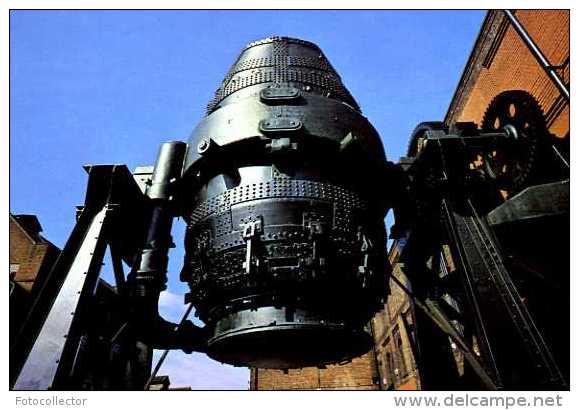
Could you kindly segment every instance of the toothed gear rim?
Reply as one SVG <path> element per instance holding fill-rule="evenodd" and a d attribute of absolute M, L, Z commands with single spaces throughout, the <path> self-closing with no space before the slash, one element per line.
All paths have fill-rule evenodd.
<path fill-rule="evenodd" d="M 517 130 L 519 143 L 515 145 L 513 149 L 501 149 L 493 150 L 483 157 L 483 167 L 488 176 L 495 180 L 499 188 L 511 191 L 521 190 L 529 179 L 536 165 L 537 151 L 541 136 L 546 135 L 547 129 L 543 112 L 539 104 L 531 94 L 521 90 L 512 90 L 503 92 L 496 96 L 489 105 L 483 117 L 480 129 L 484 132 L 497 132 L 507 125 L 513 125 Z"/>
<path fill-rule="evenodd" d="M 407 156 L 415 156 L 418 152 L 418 145 L 419 139 L 423 137 L 426 131 L 441 131 L 448 132 L 449 128 L 444 122 L 436 121 L 429 121 L 427 122 L 422 122 L 416 126 L 412 133 L 407 151 Z"/>

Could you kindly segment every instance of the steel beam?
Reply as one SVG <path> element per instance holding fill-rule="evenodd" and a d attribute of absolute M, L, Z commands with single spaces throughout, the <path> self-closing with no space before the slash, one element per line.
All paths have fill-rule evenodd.
<path fill-rule="evenodd" d="M 71 372 L 73 360 L 69 356 L 74 354 L 79 343 L 81 335 L 75 328 L 79 323 L 80 319 L 77 310 L 83 308 L 84 299 L 93 295 L 98 279 L 106 243 L 103 233 L 107 214 L 110 210 L 105 206 L 93 216 L 89 226 L 71 265 L 65 275 L 66 278 L 59 293 L 51 307 L 46 319 L 34 343 L 14 386 L 14 390 L 45 390 L 57 387 L 57 373 L 65 376 Z"/>

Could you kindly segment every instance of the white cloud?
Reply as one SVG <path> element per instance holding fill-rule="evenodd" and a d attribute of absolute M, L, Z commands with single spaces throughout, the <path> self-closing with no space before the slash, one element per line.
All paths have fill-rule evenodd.
<path fill-rule="evenodd" d="M 161 292 L 159 300 L 159 305 L 162 306 L 183 306 L 184 302 L 183 295 L 179 295 L 167 290 Z"/>
<path fill-rule="evenodd" d="M 195 390 L 247 390 L 249 386 L 249 370 L 245 368 L 238 368 L 220 363 L 211 359 L 204 354 L 199 353 L 187 354 L 179 350 L 174 350 L 169 353 L 158 374 L 169 375 L 172 387 L 183 386 L 189 386 Z M 159 311 L 162 317 L 173 322 L 179 322 L 186 308 L 183 302 L 183 295 L 166 290 L 160 294 L 159 303 Z M 154 356 L 154 365 L 158 360 L 162 351 L 156 350 Z M 193 319 L 193 312 L 188 319 Z"/>
<path fill-rule="evenodd" d="M 180 351 L 171 351 L 162 366 L 158 374 L 161 375 L 169 375 L 172 387 L 183 386 L 189 386 L 195 390 L 247 390 L 249 386 L 249 370 L 246 368 L 238 368 L 220 363 L 211 359 L 207 356 L 199 353 L 195 353 L 188 355 Z M 155 359 L 155 364 L 161 352 L 155 350 Z"/>
<path fill-rule="evenodd" d="M 186 308 L 184 302 L 183 295 L 176 294 L 166 290 L 161 293 L 159 299 L 159 311 L 162 317 L 168 320 L 175 322 L 179 322 Z"/>

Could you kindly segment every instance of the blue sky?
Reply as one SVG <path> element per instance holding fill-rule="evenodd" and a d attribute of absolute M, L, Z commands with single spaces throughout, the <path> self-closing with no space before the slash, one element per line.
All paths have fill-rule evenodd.
<path fill-rule="evenodd" d="M 11 11 L 10 18 L 10 209 L 13 213 L 37 214 L 46 237 L 59 246 L 63 246 L 74 224 L 75 205 L 83 203 L 86 179 L 82 164 L 125 163 L 130 168 L 153 163 L 160 143 L 169 140 L 185 140 L 204 112 L 204 108 L 243 46 L 251 41 L 272 35 L 285 35 L 313 41 L 322 48 L 367 116 L 380 133 L 389 159 L 396 160 L 404 154 L 410 132 L 419 122 L 443 118 L 484 17 L 484 11 Z M 248 370 L 219 364 L 200 354 L 186 355 L 181 352 L 171 352 L 160 373 L 169 375 L 173 385 L 189 385 L 196 389 L 247 389 Z M 183 224 L 178 220 L 173 233 L 177 247 L 171 254 L 169 290 L 162 296 L 161 310 L 169 318 L 177 320 L 183 310 L 182 297 L 187 287 L 177 280 L 182 256 Z M 103 271 L 104 278 L 111 278 L 108 262 Z"/>

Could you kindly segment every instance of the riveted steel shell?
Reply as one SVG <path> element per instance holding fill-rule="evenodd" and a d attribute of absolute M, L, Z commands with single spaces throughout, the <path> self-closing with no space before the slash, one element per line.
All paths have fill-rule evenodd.
<path fill-rule="evenodd" d="M 364 330 L 364 325 L 379 308 L 386 294 L 386 272 L 384 217 L 387 208 L 376 183 L 385 161 L 384 151 L 379 137 L 318 47 L 302 40 L 277 37 L 253 43 L 245 49 L 227 75 L 208 108 L 208 114 L 194 130 L 189 142 L 183 175 L 183 217 L 187 221 L 186 256 L 181 278 L 189 284 L 198 316 L 210 327 L 208 354 L 218 360 L 240 366 L 291 368 L 332 363 L 349 359 L 367 351 L 371 345 L 371 338 Z"/>

